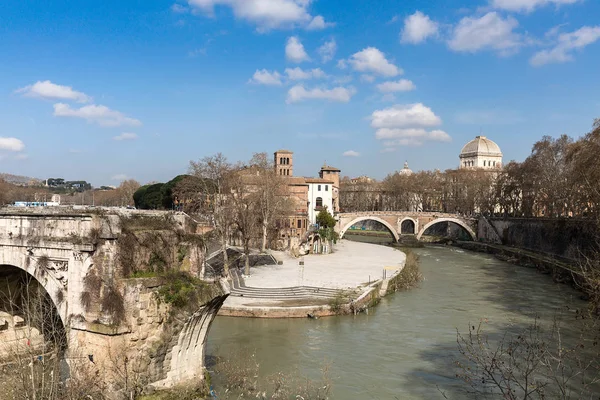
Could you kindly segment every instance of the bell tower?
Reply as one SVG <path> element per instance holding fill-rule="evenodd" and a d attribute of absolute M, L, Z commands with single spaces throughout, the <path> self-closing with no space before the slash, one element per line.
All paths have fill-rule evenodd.
<path fill-rule="evenodd" d="M 293 176 L 293 152 L 286 150 L 279 150 L 274 153 L 274 162 L 275 168 L 277 175 L 286 176 Z"/>

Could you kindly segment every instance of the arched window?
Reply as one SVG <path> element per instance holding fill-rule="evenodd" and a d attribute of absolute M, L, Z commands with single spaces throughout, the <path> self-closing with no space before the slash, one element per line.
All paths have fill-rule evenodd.
<path fill-rule="evenodd" d="M 316 208 L 318 208 L 318 209 L 323 207 L 323 201 L 322 197 L 317 197 L 316 200 Z"/>

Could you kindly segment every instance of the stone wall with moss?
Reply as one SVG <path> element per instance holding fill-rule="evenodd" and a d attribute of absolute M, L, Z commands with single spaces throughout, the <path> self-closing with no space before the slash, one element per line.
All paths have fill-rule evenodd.
<path fill-rule="evenodd" d="M 591 252 L 597 244 L 598 232 L 594 223 L 590 220 L 566 219 L 522 218 L 511 218 L 509 219 L 491 219 L 490 222 L 500 237 L 503 245 L 511 246 L 572 259 L 577 258 L 581 252 Z M 485 241 L 495 242 L 491 238 L 481 237 Z"/>

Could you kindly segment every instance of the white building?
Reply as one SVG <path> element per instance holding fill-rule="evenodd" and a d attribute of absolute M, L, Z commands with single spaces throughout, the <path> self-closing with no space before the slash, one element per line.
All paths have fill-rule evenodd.
<path fill-rule="evenodd" d="M 407 160 L 404 164 L 404 165 L 403 169 L 398 172 L 401 175 L 409 176 L 413 174 L 413 171 L 409 168 Z"/>
<path fill-rule="evenodd" d="M 333 201 L 334 193 L 334 182 L 326 179 L 318 178 L 305 178 L 305 180 L 308 185 L 308 218 L 310 224 L 315 224 L 317 215 L 325 206 L 332 215 L 334 211 L 334 205 Z"/>
<path fill-rule="evenodd" d="M 485 169 L 500 169 L 502 166 L 502 152 L 497 144 L 484 136 L 476 136 L 476 138 L 465 145 L 462 150 L 459 156 L 460 160 L 460 169 L 474 168 Z"/>

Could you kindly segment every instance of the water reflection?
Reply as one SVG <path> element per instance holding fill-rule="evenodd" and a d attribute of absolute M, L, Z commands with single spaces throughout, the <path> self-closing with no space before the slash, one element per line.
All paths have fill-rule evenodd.
<path fill-rule="evenodd" d="M 444 391 L 452 400 L 470 398 L 464 392 L 464 384 L 456 378 L 457 369 L 454 363 L 459 357 L 456 342 L 456 329 L 466 332 L 470 326 L 485 318 L 490 332 L 510 326 L 517 328 L 525 327 L 533 321 L 534 315 L 539 314 L 541 322 L 550 323 L 557 312 L 586 307 L 577 292 L 567 286 L 553 283 L 550 277 L 542 275 L 533 270 L 508 264 L 490 256 L 451 248 L 429 247 L 415 250 L 420 255 L 422 272 L 425 279 L 420 288 L 386 297 L 369 315 L 336 317 L 313 320 L 272 320 L 217 317 L 208 340 L 208 354 L 234 358 L 244 348 L 254 351 L 263 377 L 280 371 L 300 374 L 319 380 L 321 367 L 329 365 L 334 386 L 332 395 L 333 399 L 430 399 L 443 398 L 439 390 Z"/>

